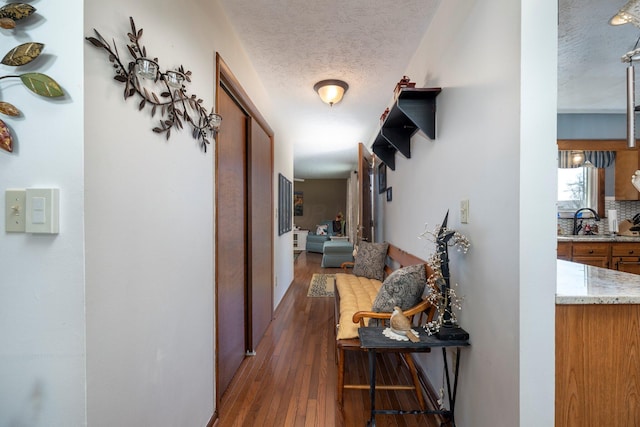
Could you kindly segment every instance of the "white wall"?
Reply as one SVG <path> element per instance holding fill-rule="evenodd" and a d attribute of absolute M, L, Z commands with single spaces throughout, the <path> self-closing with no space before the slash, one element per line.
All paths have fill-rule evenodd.
<path fill-rule="evenodd" d="M 543 6 L 536 0 L 522 1 L 521 17 L 522 21 L 521 61 L 520 180 L 520 293 L 519 297 L 520 369 L 520 427 L 554 426 L 555 378 L 555 304 L 556 278 L 556 236 L 553 229 L 556 225 L 557 175 L 557 116 L 554 108 L 557 104 L 557 2 L 549 2 Z"/>
<path fill-rule="evenodd" d="M 3 214 L 0 259 L 3 275 L 0 288 L 0 425 L 56 426 L 109 425 L 205 425 L 214 411 L 213 262 L 213 146 L 205 155 L 187 132 L 174 132 L 169 142 L 150 131 L 157 124 L 131 100 L 126 103 L 105 55 L 83 40 L 95 28 L 122 44 L 129 29 L 128 16 L 133 16 L 144 31 L 143 43 L 165 68 L 182 64 L 194 72 L 190 92 L 199 94 L 208 106 L 214 105 L 215 51 L 219 51 L 242 84 L 277 135 L 282 125 L 271 118 L 271 106 L 256 74 L 217 3 L 194 1 L 177 6 L 169 1 L 109 2 L 68 0 L 62 8 L 38 1 L 38 14 L 15 32 L 3 31 L 7 49 L 27 41 L 45 42 L 44 55 L 24 70 L 44 72 L 56 79 L 66 91 L 65 99 L 53 101 L 34 96 L 14 80 L 1 81 L 2 99 L 18 105 L 24 117 L 6 120 L 14 135 L 15 153 L 0 152 L 0 212 L 4 212 L 5 188 L 52 187 L 60 188 L 60 235 L 50 236 L 5 233 Z M 283 295 L 292 275 L 292 260 L 276 254 L 276 269 L 285 280 L 276 292 Z M 292 175 L 291 147 L 276 147 L 276 170 Z M 14 73 L 13 67 L 2 66 L 2 75 Z"/>
<path fill-rule="evenodd" d="M 0 213 L 0 263 L 2 274 L 0 281 L 0 426 L 77 426 L 85 424 L 85 360 L 83 220 L 83 144 L 82 1 L 69 0 L 63 8 L 53 2 L 36 2 L 37 14 L 19 25 L 15 31 L 2 30 L 3 55 L 11 48 L 28 41 L 39 41 L 45 43 L 43 54 L 28 66 L 17 68 L 0 65 L 0 75 L 28 72 L 42 72 L 57 80 L 67 95 L 61 100 L 50 100 L 33 94 L 16 80 L 0 80 L 1 99 L 15 104 L 22 112 L 21 118 L 1 117 L 12 129 L 15 146 L 12 154 L 0 150 Z M 5 233 L 4 189 L 26 187 L 54 187 L 60 189 L 60 235 L 40 235 Z"/>
<path fill-rule="evenodd" d="M 423 258 L 432 253 L 434 246 L 416 238 L 426 223 L 432 230 L 450 209 L 449 225 L 465 234 L 471 241 L 472 247 L 467 255 L 451 252 L 452 279 L 466 299 L 460 317 L 461 325 L 470 333 L 472 346 L 463 350 L 456 413 L 458 426 L 553 426 L 554 350 L 553 330 L 555 279 L 554 223 L 555 187 L 556 41 L 557 13 L 555 4 L 542 5 L 534 0 L 511 1 L 489 0 L 478 2 L 453 0 L 442 3 L 429 30 L 405 73 L 419 86 L 444 88 L 437 100 L 437 138 L 432 142 L 420 134 L 413 138 L 411 160 L 396 154 L 396 171 L 387 171 L 387 185 L 394 188 L 393 201 L 383 206 L 385 239 Z M 440 351 L 422 359 L 433 385 L 439 388 L 442 382 L 442 363 Z M 469 224 L 460 224 L 459 202 L 469 199 Z"/>
<path fill-rule="evenodd" d="M 147 110 L 139 113 L 136 100 L 123 101 L 121 86 L 112 79 L 113 72 L 104 53 L 87 44 L 85 48 L 86 64 L 86 131 L 87 341 L 88 420 L 91 426 L 136 425 L 205 425 L 214 412 L 214 218 L 213 183 L 214 147 L 202 153 L 188 131 L 173 132 L 169 141 L 151 131 L 156 124 Z M 95 0 L 86 5 L 85 34 L 96 28 L 109 40 L 115 38 L 122 56 L 126 53 L 124 45 L 130 15 L 145 32 L 142 40 L 150 56 L 158 57 L 162 68 L 175 67 L 181 64 L 194 73 L 188 91 L 202 97 L 208 109 L 213 106 L 215 87 L 215 52 L 219 51 L 254 102 L 276 132 L 276 146 L 278 125 L 270 122 L 270 105 L 262 87 L 218 4 L 202 1 L 185 2 L 176 7 L 175 2 L 146 0 L 133 3 L 123 0 L 104 2 Z M 276 156 L 291 156 L 290 149 L 277 147 Z M 288 271 L 282 260 L 278 256 L 276 270 Z M 285 168 L 287 161 L 276 160 L 276 168 Z"/>
<path fill-rule="evenodd" d="M 275 267 L 274 272 L 276 285 L 274 291 L 274 310 L 278 306 L 293 280 L 293 232 L 288 232 L 278 237 L 277 217 L 274 229 L 274 238 L 275 244 L 274 249 Z M 293 183 L 293 144 L 288 144 L 276 143 L 274 149 L 274 179 L 277 180 L 279 171 Z M 273 204 L 275 213 L 278 207 L 278 188 L 277 181 L 274 181 L 274 199 Z M 292 211 L 291 218 L 295 218 Z M 276 130 L 276 142 L 278 134 Z M 280 211 L 275 214 L 280 215 Z"/>

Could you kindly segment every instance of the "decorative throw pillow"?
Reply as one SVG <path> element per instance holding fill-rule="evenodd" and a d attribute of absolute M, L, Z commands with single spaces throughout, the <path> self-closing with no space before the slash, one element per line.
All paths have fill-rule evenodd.
<path fill-rule="evenodd" d="M 318 225 L 317 227 L 316 234 L 319 235 L 327 235 L 327 231 L 328 227 L 327 225 Z"/>
<path fill-rule="evenodd" d="M 396 270 L 385 279 L 372 305 L 372 311 L 377 312 L 392 312 L 394 306 L 398 306 L 403 310 L 409 309 L 420 302 L 426 285 L 426 274 L 424 264 L 418 264 L 409 266 Z"/>
<path fill-rule="evenodd" d="M 359 246 L 358 251 L 355 257 L 353 271 L 353 275 L 374 279 L 381 281 L 384 279 L 384 269 L 386 256 L 388 248 L 388 243 L 373 243 L 362 241 Z"/>

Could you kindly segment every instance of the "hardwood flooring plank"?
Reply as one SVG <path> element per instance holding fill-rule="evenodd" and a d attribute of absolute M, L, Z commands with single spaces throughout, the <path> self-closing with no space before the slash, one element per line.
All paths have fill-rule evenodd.
<path fill-rule="evenodd" d="M 216 427 L 304 427 L 308 426 L 329 427 L 341 427 L 364 426 L 369 418 L 370 406 L 368 390 L 345 390 L 342 408 L 336 401 L 337 371 L 332 297 L 307 297 L 308 286 L 314 273 L 337 273 L 341 269 L 320 267 L 321 254 L 303 252 L 294 262 L 294 280 L 275 313 L 274 318 L 256 349 L 256 355 L 245 358 L 221 400 Z M 377 408 L 417 409 L 418 403 L 413 391 L 378 390 L 376 396 Z M 380 384 L 400 379 L 408 384 L 412 383 L 406 367 L 398 365 L 394 354 L 379 355 L 377 376 Z M 425 415 L 384 416 L 380 415 L 375 418 L 379 427 L 409 426 L 434 427 L 440 425 L 433 416 Z M 368 361 L 366 352 L 346 352 L 346 376 L 349 382 L 368 383 Z"/>

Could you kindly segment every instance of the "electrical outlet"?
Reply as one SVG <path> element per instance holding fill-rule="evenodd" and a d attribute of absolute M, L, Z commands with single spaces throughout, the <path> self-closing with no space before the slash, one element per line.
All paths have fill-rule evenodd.
<path fill-rule="evenodd" d="M 26 208 L 26 193 L 24 189 L 11 189 L 5 191 L 5 232 L 25 232 Z"/>

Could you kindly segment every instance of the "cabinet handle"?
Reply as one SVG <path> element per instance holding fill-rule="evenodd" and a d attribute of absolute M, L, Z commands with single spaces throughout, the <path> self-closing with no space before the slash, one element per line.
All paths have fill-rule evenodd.
<path fill-rule="evenodd" d="M 631 250 L 627 253 L 629 254 L 633 254 L 634 252 L 634 250 Z"/>
<path fill-rule="evenodd" d="M 589 250 L 590 255 L 591 254 L 595 252 L 593 250 Z"/>

